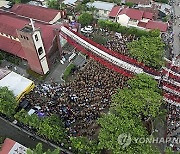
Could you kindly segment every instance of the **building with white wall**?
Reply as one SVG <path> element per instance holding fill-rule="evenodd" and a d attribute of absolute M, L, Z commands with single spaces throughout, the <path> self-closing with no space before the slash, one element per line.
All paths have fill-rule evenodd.
<path fill-rule="evenodd" d="M 96 9 L 95 14 L 97 18 L 103 19 L 107 19 L 109 14 L 112 9 L 116 4 L 115 3 L 111 3 L 99 1 L 93 1 L 95 2 L 91 2 L 87 3 L 87 5 L 89 8 L 94 7 Z"/>

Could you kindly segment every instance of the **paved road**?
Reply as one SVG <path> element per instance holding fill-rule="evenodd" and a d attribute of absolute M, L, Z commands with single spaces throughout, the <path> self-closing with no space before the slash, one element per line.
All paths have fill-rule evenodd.
<path fill-rule="evenodd" d="M 43 145 L 43 149 L 45 150 L 50 149 L 54 149 L 53 147 L 45 143 L 43 143 L 39 140 L 38 139 L 34 140 L 30 139 L 26 133 L 14 127 L 8 123 L 4 121 L 0 118 L 0 136 L 4 136 L 14 140 L 25 146 L 29 148 L 34 148 L 37 144 L 37 143 L 41 142 Z"/>
<path fill-rule="evenodd" d="M 179 39 L 180 37 L 178 35 L 180 32 L 180 25 L 179 27 L 180 23 L 180 19 L 177 18 L 176 23 L 177 24 L 174 24 L 173 28 L 174 36 L 174 40 L 173 53 L 175 56 L 176 58 L 180 53 L 180 39 Z M 180 2 L 179 0 L 175 0 L 174 7 L 174 12 L 176 17 L 179 16 L 180 16 L 180 5 L 176 5 Z M 179 66 L 180 64 L 180 59 L 178 62 Z"/>

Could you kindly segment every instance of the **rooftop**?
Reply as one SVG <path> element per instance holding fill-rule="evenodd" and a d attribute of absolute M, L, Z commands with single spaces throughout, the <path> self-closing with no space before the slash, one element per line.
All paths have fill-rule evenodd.
<path fill-rule="evenodd" d="M 128 8 L 126 8 L 122 9 L 119 13 L 119 15 L 125 14 L 132 19 L 137 20 L 141 20 L 143 16 L 144 13 L 145 12 L 140 10 Z"/>
<path fill-rule="evenodd" d="M 9 10 L 17 14 L 18 15 L 20 15 L 35 19 L 43 21 L 48 22 L 52 21 L 60 11 L 53 9 L 46 8 L 38 6 L 31 5 L 27 4 L 16 4 Z"/>
<path fill-rule="evenodd" d="M 111 3 L 99 1 L 94 1 L 92 4 L 91 2 L 87 3 L 88 8 L 89 7 L 95 7 L 96 9 L 103 10 L 111 11 L 112 9 L 116 4 L 115 3 Z"/>
<path fill-rule="evenodd" d="M 121 8 L 120 6 L 114 6 L 109 14 L 109 17 L 116 17 L 118 14 Z"/>
<path fill-rule="evenodd" d="M 148 20 L 150 21 L 146 24 L 146 28 L 149 29 L 158 29 L 162 32 L 163 32 L 167 31 L 168 25 L 168 24 L 160 21 L 156 21 Z"/>
<path fill-rule="evenodd" d="M 0 12 L 0 32 L 13 37 L 16 38 L 18 37 L 17 34 L 16 30 L 19 29 L 19 30 L 23 28 L 30 23 L 30 20 L 26 18 L 17 16 L 17 15 L 11 13 L 3 12 L 4 11 Z M 20 42 L 17 41 L 3 36 L 0 36 L 0 48 L 3 50 L 22 58 L 26 59 L 25 56 L 24 52 L 21 46 Z M 52 45 L 52 40 L 53 40 L 55 36 L 54 31 L 54 25 L 46 24 L 39 22 L 35 22 L 34 24 L 35 28 L 39 28 L 41 31 L 42 37 L 44 44 L 45 49 L 47 52 L 48 53 Z M 25 28 L 24 30 L 31 30 L 26 28 Z"/>

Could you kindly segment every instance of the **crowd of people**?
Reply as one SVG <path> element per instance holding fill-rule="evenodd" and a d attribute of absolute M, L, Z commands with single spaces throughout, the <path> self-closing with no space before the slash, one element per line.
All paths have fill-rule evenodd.
<path fill-rule="evenodd" d="M 167 119 L 167 138 L 171 138 L 170 139 L 168 143 L 168 146 L 172 147 L 173 150 L 178 151 L 180 150 L 180 137 L 179 139 L 180 131 L 180 105 L 179 107 L 172 104 L 168 104 L 167 107 L 168 112 Z"/>
<path fill-rule="evenodd" d="M 69 133 L 69 136 L 88 136 L 90 139 L 95 134 L 98 127 L 94 122 L 101 114 L 107 111 L 111 103 L 111 96 L 115 93 L 117 89 L 126 86 L 126 81 L 129 79 L 111 70 L 92 60 L 89 61 L 84 68 L 75 72 L 74 76 L 74 80 L 70 82 L 62 84 L 58 84 L 53 82 L 49 84 L 44 83 L 36 86 L 35 90 L 25 97 L 29 102 L 35 106 L 41 106 L 41 111 L 47 115 L 53 114 L 54 113 L 59 115 L 61 119 L 65 122 L 65 126 Z"/>
<path fill-rule="evenodd" d="M 93 39 L 94 36 L 99 35 L 103 37 L 108 38 L 108 39 L 104 45 L 105 48 L 106 46 L 106 48 L 111 50 L 122 54 L 127 56 L 129 55 L 127 45 L 128 42 L 131 42 L 138 39 L 139 38 L 134 35 L 130 35 L 132 34 L 127 35 L 119 33 L 109 32 L 105 30 L 104 31 L 100 30 L 94 30 L 96 31 L 92 34 L 88 36 L 92 39 Z"/>
<path fill-rule="evenodd" d="M 120 33 L 116 33 L 116 34 L 111 36 L 111 39 L 108 40 L 105 46 L 105 47 L 109 49 L 120 53 L 124 55 L 129 55 L 127 46 L 127 42 L 131 42 L 137 40 L 138 38 L 134 35 L 123 35 Z"/>

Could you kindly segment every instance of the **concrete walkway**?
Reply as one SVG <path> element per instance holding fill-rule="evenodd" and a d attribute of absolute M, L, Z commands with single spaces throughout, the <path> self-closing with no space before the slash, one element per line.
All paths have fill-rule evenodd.
<path fill-rule="evenodd" d="M 62 64 L 59 62 L 56 67 L 52 69 L 50 73 L 46 78 L 45 80 L 46 82 L 50 82 L 51 80 L 51 79 L 55 82 L 59 83 L 63 83 L 65 81 L 62 80 L 62 76 L 66 68 L 69 64 L 68 60 L 66 60 L 64 64 Z"/>
<path fill-rule="evenodd" d="M 180 32 L 180 25 L 179 27 L 180 23 L 180 17 L 178 20 L 177 16 L 180 16 L 180 5 L 176 5 L 180 2 L 179 0 L 175 0 L 175 4 L 174 2 L 173 7 L 174 13 L 176 17 L 176 21 L 173 26 L 174 37 L 173 50 L 174 57 L 178 57 L 176 56 L 180 55 L 180 37 L 178 36 Z M 178 59 L 176 63 L 177 64 L 180 66 L 180 59 Z"/>

